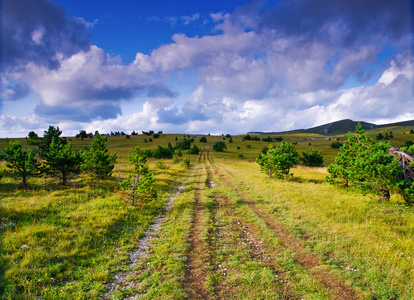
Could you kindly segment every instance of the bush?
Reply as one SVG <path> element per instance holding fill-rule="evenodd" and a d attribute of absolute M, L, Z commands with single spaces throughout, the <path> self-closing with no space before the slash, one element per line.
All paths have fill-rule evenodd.
<path fill-rule="evenodd" d="M 194 146 L 188 151 L 190 155 L 191 154 L 194 155 L 198 155 L 200 151 L 198 147 L 196 145 L 192 145 Z"/>
<path fill-rule="evenodd" d="M 224 141 L 220 141 L 216 142 L 213 146 L 213 150 L 219 152 L 223 152 L 225 148 L 226 149 L 227 149 L 226 144 Z"/>
<path fill-rule="evenodd" d="M 261 167 L 261 171 L 266 173 L 271 178 L 274 174 L 276 178 L 281 178 L 289 176 L 290 168 L 297 164 L 299 160 L 299 155 L 297 151 L 292 144 L 283 141 L 281 144 L 276 147 L 269 145 L 268 150 L 266 154 L 262 154 L 255 160 Z"/>
<path fill-rule="evenodd" d="M 191 147 L 191 143 L 195 141 L 194 140 L 193 138 L 191 139 L 183 138 L 182 140 L 177 142 L 175 148 L 178 149 L 185 150 L 189 150 Z"/>
<path fill-rule="evenodd" d="M 204 136 L 200 138 L 200 142 L 207 143 L 207 138 Z"/>
<path fill-rule="evenodd" d="M 334 142 L 331 144 L 331 148 L 338 149 L 339 149 L 343 144 L 339 142 Z"/>
<path fill-rule="evenodd" d="M 174 150 L 171 145 L 171 147 L 164 147 L 157 145 L 158 149 L 157 149 L 152 152 L 152 156 L 155 158 L 161 159 L 162 158 L 171 159 L 174 153 Z"/>
<path fill-rule="evenodd" d="M 159 169 L 165 169 L 163 170 L 168 169 L 170 168 L 165 164 L 165 162 L 163 160 L 158 161 L 155 165 L 155 167 Z"/>
<path fill-rule="evenodd" d="M 133 206 L 138 203 L 146 203 L 150 201 L 156 197 L 157 193 L 154 186 L 155 179 L 153 175 L 150 171 L 148 166 L 146 163 L 146 156 L 144 151 L 140 150 L 138 146 L 130 153 L 130 162 L 134 165 L 134 169 L 133 173 L 129 175 L 127 179 L 123 180 L 120 184 L 121 189 L 127 192 Z"/>
<path fill-rule="evenodd" d="M 184 158 L 181 164 L 182 167 L 189 168 L 190 166 L 190 160 L 188 158 Z"/>
<path fill-rule="evenodd" d="M 306 152 L 302 152 L 302 157 L 300 158 L 303 163 L 305 166 L 316 167 L 322 167 L 324 163 L 323 160 L 323 156 L 321 155 L 321 151 L 316 149 L 311 149 Z"/>

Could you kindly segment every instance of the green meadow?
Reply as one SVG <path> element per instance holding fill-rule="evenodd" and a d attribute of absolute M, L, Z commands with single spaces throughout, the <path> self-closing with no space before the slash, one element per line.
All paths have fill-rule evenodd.
<path fill-rule="evenodd" d="M 262 173 L 256 159 L 268 142 L 242 139 L 247 135 L 231 136 L 206 136 L 207 143 L 200 142 L 200 135 L 162 134 L 157 139 L 142 135 L 108 137 L 108 150 L 118 156 L 112 177 L 92 183 L 82 174 L 73 179 L 65 187 L 53 178 L 45 176 L 29 179 L 29 187 L 23 189 L 15 179 L 5 176 L 0 181 L 0 299 L 122 299 L 138 295 L 146 299 L 414 299 L 414 208 L 403 201 L 399 195 L 392 195 L 390 202 L 378 202 L 376 195 L 364 195 L 352 187 L 332 186 L 325 182 L 326 167 L 334 161 L 338 150 L 331 147 L 332 142 L 344 142 L 345 135 L 329 136 L 300 133 L 282 133 L 275 135 L 250 135 L 261 137 L 280 137 L 293 144 L 300 154 L 310 149 L 321 149 L 325 167 L 312 168 L 298 165 L 291 170 L 294 176 L 290 179 L 277 180 Z M 159 169 L 159 159 L 149 157 L 147 162 L 154 177 L 158 196 L 149 202 L 131 205 L 126 193 L 120 190 L 118 183 L 134 170 L 128 158 L 135 145 L 144 150 L 154 150 L 159 146 L 174 145 L 184 137 L 191 137 L 201 152 L 195 156 L 182 151 L 183 156 L 163 160 L 165 167 Z M 370 130 L 371 136 L 392 131 L 394 137 L 389 141 L 395 148 L 414 138 L 410 125 Z M 155 218 L 163 218 L 151 241 L 149 249 L 137 264 L 131 265 L 130 253 L 142 243 Z M 92 139 L 65 137 L 75 151 L 91 144 Z M 116 289 L 110 291 L 108 287 L 120 273 L 127 274 L 126 279 L 134 284 L 119 283 Z M 223 140 L 228 148 L 222 152 L 212 151 L 212 144 Z M 7 147 L 10 139 L 0 139 L 0 151 Z M 19 140 L 25 150 L 31 147 L 24 138 Z M 181 164 L 186 157 L 190 160 L 189 168 Z M 0 165 L 0 172 L 7 170 L 4 160 Z M 172 205 L 166 205 L 172 196 Z"/>

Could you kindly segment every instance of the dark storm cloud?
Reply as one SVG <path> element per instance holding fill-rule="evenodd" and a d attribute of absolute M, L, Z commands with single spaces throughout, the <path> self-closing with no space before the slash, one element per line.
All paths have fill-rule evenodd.
<path fill-rule="evenodd" d="M 41 104 L 36 107 L 35 112 L 38 116 L 46 117 L 50 120 L 57 122 L 68 121 L 85 122 L 89 122 L 94 119 L 108 119 L 115 118 L 121 114 L 121 110 L 118 105 L 104 104 L 98 105 L 100 104 L 89 105 L 85 104 L 84 106 L 69 107 L 61 106 L 49 106 Z"/>
<path fill-rule="evenodd" d="M 60 6 L 48 0 L 1 0 L 1 41 L 0 62 L 3 70 L 8 67 L 21 66 L 29 62 L 46 66 L 51 69 L 56 69 L 59 65 L 56 54 L 61 53 L 65 58 L 79 51 L 87 49 L 90 44 L 90 38 L 84 24 L 79 20 L 68 18 Z"/>
<path fill-rule="evenodd" d="M 409 0 L 392 1 L 384 0 L 338 0 L 334 1 L 328 0 L 289 0 L 283 1 L 270 12 L 263 12 L 260 24 L 262 28 L 273 28 L 287 36 L 300 36 L 307 40 L 323 40 L 327 43 L 344 47 L 357 46 L 379 40 L 383 42 L 390 41 L 396 41 L 413 32 L 413 2 Z"/>

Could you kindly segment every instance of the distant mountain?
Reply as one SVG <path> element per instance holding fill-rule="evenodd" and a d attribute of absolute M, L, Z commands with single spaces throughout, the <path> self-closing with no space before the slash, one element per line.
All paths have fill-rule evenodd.
<path fill-rule="evenodd" d="M 345 134 L 350 131 L 354 131 L 358 123 L 361 123 L 363 129 L 368 130 L 392 126 L 414 126 L 414 120 L 378 125 L 362 121 L 355 121 L 347 119 L 342 120 L 314 127 L 307 129 L 303 129 L 281 132 L 249 132 L 249 134 L 267 134 L 290 133 L 312 133 L 324 135 L 336 135 Z"/>

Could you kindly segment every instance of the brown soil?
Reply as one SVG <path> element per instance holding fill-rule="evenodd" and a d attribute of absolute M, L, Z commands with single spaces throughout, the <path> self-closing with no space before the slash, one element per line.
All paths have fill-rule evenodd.
<path fill-rule="evenodd" d="M 187 290 L 190 299 L 210 299 L 209 293 L 205 286 L 207 275 L 206 271 L 204 267 L 206 265 L 204 252 L 205 244 L 202 239 L 203 229 L 202 218 L 203 210 L 201 204 L 201 192 L 202 186 L 200 170 L 198 170 L 198 176 L 197 187 L 195 193 L 195 210 L 191 233 L 189 237 L 191 250 L 188 257 L 187 263 L 189 267 L 186 275 L 187 283 Z"/>

